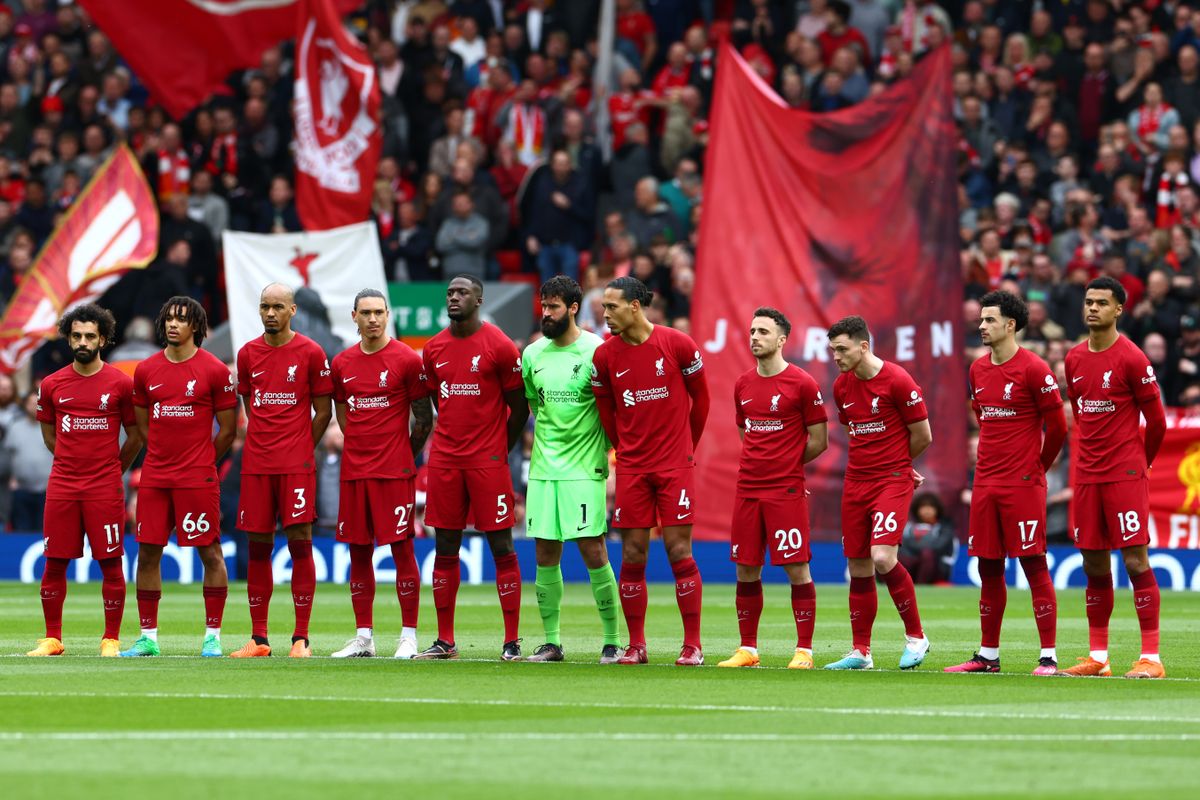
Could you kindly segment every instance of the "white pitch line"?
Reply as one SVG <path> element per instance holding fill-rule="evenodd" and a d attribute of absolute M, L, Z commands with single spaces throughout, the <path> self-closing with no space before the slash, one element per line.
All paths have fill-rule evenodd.
<path fill-rule="evenodd" d="M 349 696 L 309 695 L 269 695 L 201 692 L 76 692 L 0 691 L 0 697 L 162 699 L 193 700 L 207 700 L 344 703 L 364 700 L 371 703 L 398 705 L 436 705 L 493 707 L 584 708 L 602 710 L 757 713 L 889 716 L 924 718 L 1034 720 L 1039 721 L 1055 721 L 1165 723 L 1200 725 L 1200 719 L 1193 717 L 1177 717 L 1150 715 L 1092 715 L 1076 713 L 1041 713 L 993 711 L 986 708 L 977 710 L 789 706 L 697 704 L 652 704 L 601 702 L 518 701 L 501 699 L 469 699 L 414 697 L 392 697 L 364 698 Z"/>
<path fill-rule="evenodd" d="M 1087 734 L 827 734 L 718 733 L 525 732 L 365 731 L 291 731 L 234 729 L 228 730 L 95 731 L 39 732 L 0 732 L 0 741 L 115 741 L 244 740 L 307 741 L 312 739 L 335 741 L 467 741 L 489 740 L 507 742 L 515 740 L 536 741 L 686 742 L 823 743 L 978 743 L 1015 742 L 1019 743 L 1108 742 L 1185 742 L 1200 741 L 1200 734 Z"/>

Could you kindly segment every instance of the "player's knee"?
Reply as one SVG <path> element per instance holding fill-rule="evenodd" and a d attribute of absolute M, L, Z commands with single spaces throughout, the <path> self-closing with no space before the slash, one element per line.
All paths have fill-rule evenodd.
<path fill-rule="evenodd" d="M 603 539 L 599 538 L 592 540 L 587 540 L 586 543 L 580 541 L 580 553 L 583 560 L 588 569 L 598 569 L 604 566 L 608 563 L 607 550 Z"/>
<path fill-rule="evenodd" d="M 161 561 L 162 555 L 162 548 L 156 546 L 143 544 L 139 547 L 138 556 L 138 565 L 139 569 L 148 568 L 157 568 Z"/>
<path fill-rule="evenodd" d="M 493 557 L 497 558 L 509 555 L 514 552 L 514 548 L 512 536 L 510 531 L 506 530 L 487 534 L 488 543 Z"/>
<path fill-rule="evenodd" d="M 1122 551 L 1123 562 L 1127 572 L 1131 577 L 1142 573 L 1150 569 L 1148 554 L 1143 549 L 1126 550 Z"/>
<path fill-rule="evenodd" d="M 871 561 L 874 567 L 875 572 L 882 575 L 891 571 L 898 564 L 896 552 L 884 551 L 882 552 L 873 552 L 871 556 Z"/>
<path fill-rule="evenodd" d="M 691 543 L 688 541 L 678 541 L 666 546 L 668 560 L 672 563 L 691 557 L 692 555 Z"/>
<path fill-rule="evenodd" d="M 738 564 L 736 567 L 736 577 L 738 582 L 754 582 L 761 579 L 762 568 L 760 567 Z"/>

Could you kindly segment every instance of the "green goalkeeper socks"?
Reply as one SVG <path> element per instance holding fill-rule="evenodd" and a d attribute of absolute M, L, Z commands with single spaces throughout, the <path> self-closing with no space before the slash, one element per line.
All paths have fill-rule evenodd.
<path fill-rule="evenodd" d="M 537 566 L 535 585 L 537 601 L 543 622 L 547 642 L 561 647 L 560 623 L 562 602 L 564 591 L 563 581 L 560 565 L 549 567 Z"/>
<path fill-rule="evenodd" d="M 619 620 L 618 589 L 614 574 L 610 564 L 606 564 L 600 568 L 588 570 L 593 594 L 603 627 L 603 642 L 607 645 L 619 645 Z"/>

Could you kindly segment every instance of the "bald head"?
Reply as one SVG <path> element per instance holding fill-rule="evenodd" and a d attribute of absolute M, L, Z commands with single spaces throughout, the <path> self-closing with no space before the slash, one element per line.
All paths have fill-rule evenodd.
<path fill-rule="evenodd" d="M 286 344 L 291 338 L 290 321 L 295 313 L 294 291 L 290 287 L 280 283 L 271 283 L 264 288 L 261 294 L 259 309 L 265 335 L 269 344 L 278 345 Z"/>
<path fill-rule="evenodd" d="M 294 304 L 294 290 L 290 287 L 281 283 L 270 283 L 261 292 L 260 299 L 266 300 L 269 296 L 273 299 L 279 299 L 288 304 Z"/>

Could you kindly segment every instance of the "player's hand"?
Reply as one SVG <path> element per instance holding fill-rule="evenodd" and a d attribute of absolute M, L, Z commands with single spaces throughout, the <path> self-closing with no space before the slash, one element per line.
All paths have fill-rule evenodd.
<path fill-rule="evenodd" d="M 925 481 L 925 477 L 918 472 L 915 468 L 911 470 L 914 487 L 914 489 L 919 489 Z"/>
<path fill-rule="evenodd" d="M 527 238 L 526 244 L 528 252 L 532 255 L 537 255 L 540 248 L 538 241 L 535 237 L 531 236 Z"/>

